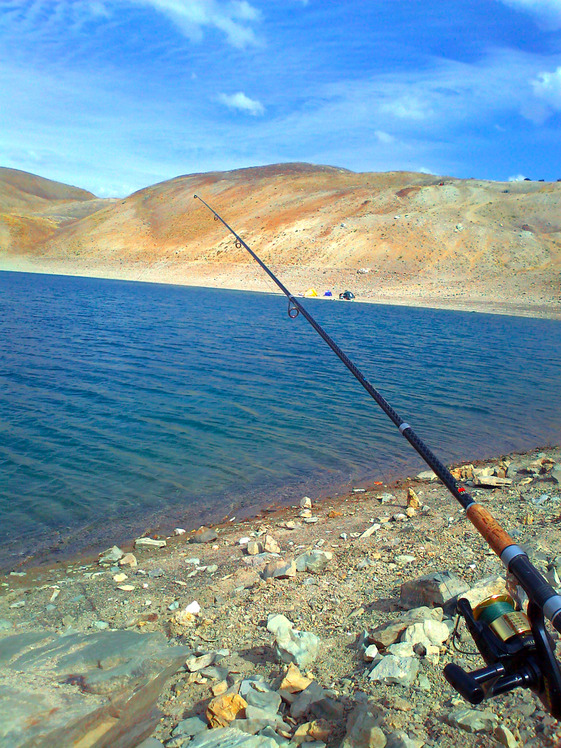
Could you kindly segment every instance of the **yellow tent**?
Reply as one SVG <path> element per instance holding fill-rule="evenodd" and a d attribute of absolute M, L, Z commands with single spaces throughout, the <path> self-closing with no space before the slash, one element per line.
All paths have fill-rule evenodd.
<path fill-rule="evenodd" d="M 317 291 L 313 288 L 309 288 L 304 294 L 304 297 L 308 297 L 306 298 L 313 297 L 317 297 L 318 295 Z"/>

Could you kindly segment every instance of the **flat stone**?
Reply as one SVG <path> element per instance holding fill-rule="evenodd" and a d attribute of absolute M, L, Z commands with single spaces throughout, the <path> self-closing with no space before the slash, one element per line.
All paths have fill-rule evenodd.
<path fill-rule="evenodd" d="M 130 631 L 102 631 L 89 634 L 74 633 L 63 636 L 42 633 L 31 636 L 27 634 L 8 637 L 0 643 L 3 657 L 0 672 L 0 691 L 4 714 L 0 723 L 0 744 L 8 746 L 39 745 L 59 746 L 74 745 L 95 745 L 102 734 L 106 745 L 133 748 L 152 733 L 162 716 L 155 705 L 166 680 L 179 669 L 188 650 L 184 647 L 169 646 L 165 637 L 159 633 L 142 634 Z"/>
<path fill-rule="evenodd" d="M 471 733 L 486 732 L 492 732 L 497 725 L 498 721 L 498 717 L 493 713 L 488 711 L 481 711 L 474 709 L 466 708 L 463 708 L 452 711 L 446 718 L 446 722 L 452 726 L 456 727 Z"/>
<path fill-rule="evenodd" d="M 166 547 L 167 544 L 165 540 L 161 539 L 145 538 L 137 538 L 135 541 L 135 548 L 153 549 Z"/>
<path fill-rule="evenodd" d="M 414 681 L 417 675 L 419 668 L 419 663 L 417 659 L 413 657 L 398 657 L 394 655 L 387 655 L 373 668 L 368 676 L 370 680 L 378 681 L 389 684 L 395 684 L 405 686 L 411 685 Z"/>
<path fill-rule="evenodd" d="M 425 606 L 412 609 L 406 612 L 397 620 L 379 626 L 368 633 L 368 638 L 369 642 L 374 643 L 380 647 L 385 648 L 394 643 L 397 642 L 407 627 L 417 622 L 429 619 L 441 621 L 443 616 L 442 608 L 429 608 Z"/>
<path fill-rule="evenodd" d="M 208 729 L 208 722 L 204 719 L 198 716 L 196 716 L 184 720 L 177 724 L 171 733 L 173 737 L 181 736 L 188 737 L 192 737 Z"/>
<path fill-rule="evenodd" d="M 251 735 L 231 727 L 214 729 L 198 735 L 188 744 L 189 748 L 278 748 L 278 744 L 274 739 L 265 736 Z"/>

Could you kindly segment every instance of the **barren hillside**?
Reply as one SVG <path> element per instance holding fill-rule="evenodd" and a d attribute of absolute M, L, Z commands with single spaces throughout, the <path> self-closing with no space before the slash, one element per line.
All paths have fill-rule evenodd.
<path fill-rule="evenodd" d="M 282 165 L 184 176 L 149 187 L 121 200 L 101 201 L 75 187 L 46 197 L 36 189 L 27 205 L 21 206 L 29 191 L 7 213 L 41 228 L 33 236 L 30 230 L 18 246 L 12 234 L 8 243 L 0 236 L 0 268 L 15 267 L 23 255 L 28 267 L 42 271 L 272 291 L 269 280 L 194 196 L 196 192 L 214 207 L 296 294 L 314 285 L 321 295 L 327 288 L 337 293 L 347 287 L 363 300 L 475 309 L 560 317 L 561 225 L 561 183 L 518 182 L 504 183 L 458 179 L 406 172 L 358 174 L 341 169 L 301 164 Z M 2 170 L 0 184 L 11 186 Z"/>

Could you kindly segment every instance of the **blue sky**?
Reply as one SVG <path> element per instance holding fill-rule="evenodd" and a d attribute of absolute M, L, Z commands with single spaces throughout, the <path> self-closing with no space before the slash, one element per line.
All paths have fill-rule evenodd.
<path fill-rule="evenodd" d="M 409 170 L 499 180 L 520 176 L 550 180 L 561 178 L 561 0 L 340 0 L 1 0 L 0 5 L 0 164 L 89 189 L 99 196 L 120 196 L 181 174 L 293 161 L 335 165 L 357 171 Z"/>

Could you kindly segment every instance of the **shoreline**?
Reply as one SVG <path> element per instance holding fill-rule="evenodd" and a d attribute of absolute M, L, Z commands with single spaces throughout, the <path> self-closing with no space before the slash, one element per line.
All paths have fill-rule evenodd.
<path fill-rule="evenodd" d="M 522 301 L 518 295 L 510 297 L 506 291 L 496 296 L 493 287 L 475 289 L 469 294 L 459 279 L 451 279 L 447 294 L 441 289 L 442 279 L 431 279 L 424 293 L 412 292 L 412 279 L 376 278 L 376 286 L 364 276 L 357 276 L 356 271 L 332 268 L 328 272 L 314 268 L 303 271 L 287 266 L 279 271 L 281 281 L 288 287 L 298 286 L 293 295 L 303 297 L 304 291 L 299 289 L 317 286 L 321 290 L 322 275 L 329 272 L 329 287 L 337 286 L 337 290 L 331 300 L 339 301 L 337 293 L 355 284 L 355 302 L 359 303 L 443 310 L 555 320 L 561 320 L 561 291 L 558 299 L 541 299 Z M 109 267 L 97 268 L 68 267 L 66 263 L 41 263 L 18 258 L 11 262 L 7 257 L 0 264 L 0 271 L 157 284 L 223 290 L 244 291 L 284 295 L 266 275 L 256 276 L 260 271 L 258 266 L 242 265 L 236 274 L 227 271 L 221 275 L 221 268 L 194 263 L 196 267 L 161 265 L 157 267 L 145 266 L 122 268 Z M 356 285 L 363 286 L 364 290 L 356 290 Z M 329 300 L 320 294 L 317 299 Z"/>
<path fill-rule="evenodd" d="M 96 639 L 111 631 L 165 635 L 171 645 L 186 645 L 201 658 L 214 651 L 223 652 L 219 673 L 182 668 L 169 677 L 157 704 L 163 715 L 151 735 L 166 745 L 179 722 L 194 717 L 204 718 L 206 707 L 221 684 L 234 690 L 244 677 L 279 683 L 285 669 L 275 659 L 267 623 L 270 614 L 284 614 L 300 630 L 312 632 L 320 638 L 320 654 L 305 672 L 338 704 L 336 713 L 325 714 L 326 746 L 339 746 L 348 714 L 367 699 L 381 710 L 380 727 L 386 736 L 404 730 L 414 746 L 489 748 L 497 745 L 493 724 L 507 728 L 521 744 L 542 748 L 560 744 L 561 727 L 547 715 L 536 696 L 520 689 L 472 709 L 447 685 L 441 670 L 450 661 L 472 670 L 480 660 L 467 659 L 448 643 L 432 656 L 418 659 L 418 679 L 398 684 L 379 682 L 369 676 L 371 666 L 362 655 L 364 633 L 404 616 L 401 586 L 430 573 L 452 573 L 471 589 L 483 582 L 495 585 L 504 572 L 503 565 L 465 518 L 465 513 L 441 483 L 417 476 L 365 488 L 316 503 L 306 512 L 301 503 L 232 523 L 214 526 L 206 538 L 191 531 L 165 538 L 165 547 L 132 548 L 136 564 L 101 564 L 98 555 L 4 575 L 0 593 L 0 640 L 17 633 L 30 637 L 39 632 L 63 634 L 61 642 L 79 634 Z M 467 488 L 519 542 L 530 548 L 530 560 L 542 566 L 557 557 L 561 536 L 561 445 L 472 462 L 480 476 L 506 469 L 512 483 Z M 281 565 L 312 551 L 331 560 L 320 570 L 265 577 L 266 564 Z M 476 717 L 492 714 L 491 727 L 467 732 L 450 718 L 461 709 Z M 195 601 L 202 611 L 177 628 L 179 611 Z M 269 537 L 269 552 L 249 554 L 248 540 L 263 543 Z M 419 499 L 420 507 L 406 515 L 411 489 Z M 306 716 L 289 722 L 293 731 Z M 551 478 L 552 464 L 560 479 Z"/>
<path fill-rule="evenodd" d="M 53 546 L 16 560 L 11 564 L 1 564 L 0 576 L 24 570 L 32 575 L 49 569 L 64 568 L 79 563 L 96 563 L 98 557 L 105 549 L 98 532 L 80 547 L 66 552 Z M 418 480 L 419 475 L 429 470 L 426 465 L 416 474 L 395 475 L 388 480 L 376 480 L 372 477 L 364 480 L 348 481 L 331 488 L 325 487 L 313 496 L 314 507 L 321 508 L 328 504 L 337 507 L 352 500 L 359 504 L 363 495 L 369 495 L 375 492 L 399 490 L 405 486 Z M 247 525 L 271 516 L 278 520 L 283 520 L 293 515 L 298 504 L 293 503 L 296 499 L 282 501 L 278 499 L 246 507 L 238 506 L 216 521 L 208 520 L 202 525 L 222 532 L 235 533 L 240 531 Z M 126 524 L 113 534 L 114 543 L 127 552 L 134 552 L 134 542 L 139 537 L 163 538 L 174 547 L 182 538 L 173 534 L 172 526 L 179 526 L 181 522 L 169 518 L 169 509 L 164 508 L 155 513 L 147 515 L 138 525 L 150 528 L 139 533 L 127 533 Z M 477 468 L 519 458 L 526 458 L 535 454 L 561 451 L 561 442 L 557 445 L 537 446 L 527 450 L 511 452 L 503 455 L 458 460 L 446 466 L 452 470 L 469 463 Z M 186 533 L 194 533 L 201 525 L 197 521 L 193 527 L 188 522 L 183 528 Z M 450 501 L 454 501 L 437 479 L 433 482 L 445 492 Z M 82 534 L 84 527 L 77 526 L 72 534 Z"/>

